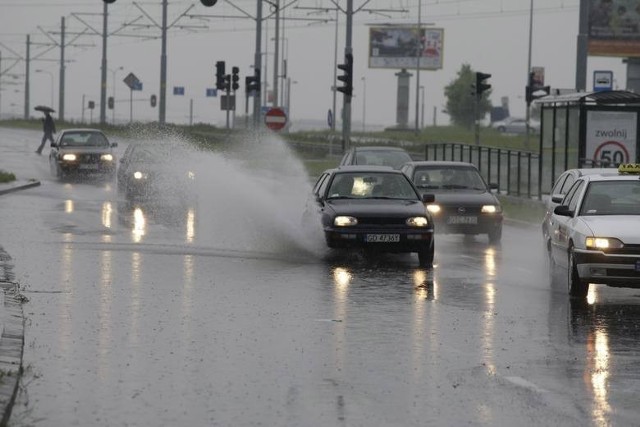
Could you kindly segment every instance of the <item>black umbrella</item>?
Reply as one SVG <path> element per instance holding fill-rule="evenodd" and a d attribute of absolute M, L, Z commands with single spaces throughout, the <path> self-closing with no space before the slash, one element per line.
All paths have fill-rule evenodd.
<path fill-rule="evenodd" d="M 41 105 L 39 105 L 34 108 L 36 111 L 40 111 L 44 113 L 51 113 L 56 111 L 52 108 L 47 106 Z"/>

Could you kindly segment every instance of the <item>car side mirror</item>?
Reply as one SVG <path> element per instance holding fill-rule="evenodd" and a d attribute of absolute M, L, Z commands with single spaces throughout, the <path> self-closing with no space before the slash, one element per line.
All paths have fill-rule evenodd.
<path fill-rule="evenodd" d="M 58 144 L 54 142 L 51 142 L 50 144 L 50 148 L 51 147 L 57 148 L 58 146 Z"/>
<path fill-rule="evenodd" d="M 561 203 L 564 197 L 564 195 L 560 194 L 553 194 L 551 197 L 552 202 L 557 204 Z"/>
<path fill-rule="evenodd" d="M 493 192 L 498 192 L 499 190 L 499 185 L 496 183 L 490 183 L 489 186 L 490 191 Z"/>
<path fill-rule="evenodd" d="M 567 205 L 559 205 L 554 208 L 554 214 L 561 216 L 572 217 L 574 213 Z"/>
<path fill-rule="evenodd" d="M 111 142 L 111 147 L 115 147 L 114 148 L 118 146 L 118 143 L 117 142 L 113 142 L 112 144 Z"/>
<path fill-rule="evenodd" d="M 425 203 L 433 203 L 435 200 L 435 195 L 433 194 L 423 194 L 422 197 L 422 202 Z"/>

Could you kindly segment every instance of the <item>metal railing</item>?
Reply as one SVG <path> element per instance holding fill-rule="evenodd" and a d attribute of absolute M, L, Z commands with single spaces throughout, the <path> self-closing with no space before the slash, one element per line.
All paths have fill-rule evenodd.
<path fill-rule="evenodd" d="M 540 158 L 538 153 L 494 147 L 481 146 L 458 143 L 425 144 L 425 160 L 462 161 L 474 164 L 488 183 L 497 185 L 499 193 L 515 196 L 533 198 L 540 198 L 539 174 Z"/>

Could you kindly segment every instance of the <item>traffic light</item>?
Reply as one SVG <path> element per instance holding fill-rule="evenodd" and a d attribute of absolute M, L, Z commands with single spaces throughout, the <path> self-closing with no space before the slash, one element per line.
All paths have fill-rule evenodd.
<path fill-rule="evenodd" d="M 114 107 L 114 97 L 110 96 L 112 97 L 108 97 L 107 104 L 108 102 L 108 109 L 113 109 Z"/>
<path fill-rule="evenodd" d="M 225 82 L 225 61 L 217 61 L 216 64 L 216 88 L 219 90 L 224 90 L 226 89 Z"/>
<path fill-rule="evenodd" d="M 550 92 L 550 86 L 541 86 L 537 84 L 534 80 L 534 73 L 530 71 L 529 75 L 528 84 L 526 87 L 526 99 L 527 105 L 531 104 L 533 100 L 548 95 Z"/>
<path fill-rule="evenodd" d="M 491 74 L 484 73 L 480 72 L 476 72 L 475 93 L 477 98 L 481 98 L 483 93 L 488 90 L 491 89 L 491 85 L 484 81 L 491 77 Z"/>
<path fill-rule="evenodd" d="M 340 92 L 341 92 L 347 96 L 352 96 L 353 90 L 353 56 L 350 52 L 345 55 L 345 64 L 338 64 L 338 69 L 343 70 L 344 74 L 337 77 L 338 80 L 344 82 L 344 86 L 336 88 Z"/>
<path fill-rule="evenodd" d="M 204 6 L 209 7 L 214 6 L 217 2 L 217 0 L 201 0 L 201 2 Z"/>
<path fill-rule="evenodd" d="M 115 2 L 117 0 L 103 0 L 104 3 L 111 4 Z"/>
<path fill-rule="evenodd" d="M 245 77 L 245 81 L 246 91 L 248 94 L 254 92 L 252 93 L 256 93 L 260 91 L 260 70 L 256 70 L 254 74 L 254 76 L 249 76 Z"/>
<path fill-rule="evenodd" d="M 233 67 L 232 68 L 232 87 L 233 91 L 235 91 L 239 89 L 239 68 L 235 66 Z"/>

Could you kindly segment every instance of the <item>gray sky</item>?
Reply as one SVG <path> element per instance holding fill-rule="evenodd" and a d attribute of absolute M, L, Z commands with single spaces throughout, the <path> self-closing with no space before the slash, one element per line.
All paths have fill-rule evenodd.
<path fill-rule="evenodd" d="M 439 71 L 421 71 L 420 80 L 425 89 L 425 124 L 432 124 L 435 110 L 438 124 L 448 124 L 448 117 L 441 112 L 445 104 L 444 87 L 454 79 L 462 64 L 469 63 L 474 70 L 491 73 L 492 103 L 499 106 L 501 97 L 509 97 L 512 115 L 524 115 L 524 90 L 527 74 L 530 0 L 422 0 L 422 21 L 444 29 L 444 67 Z M 181 17 L 170 32 L 168 44 L 167 122 L 188 123 L 190 99 L 194 104 L 194 121 L 225 125 L 225 113 L 219 109 L 219 98 L 205 98 L 205 89 L 215 87 L 215 61 L 226 60 L 228 73 L 233 65 L 240 67 L 239 113 L 244 113 L 244 76 L 251 73 L 255 50 L 255 20 L 228 17 L 240 15 L 239 8 L 255 16 L 256 0 L 234 0 L 233 5 L 223 0 L 210 9 L 202 6 L 199 1 L 169 0 L 168 21 L 173 22 L 193 4 L 189 14 L 218 15 L 205 20 Z M 102 2 L 71 0 L 0 0 L 0 45 L 3 72 L 13 63 L 14 53 L 25 56 L 26 34 L 32 34 L 31 62 L 31 105 L 51 103 L 51 80 L 55 84 L 54 107 L 58 106 L 59 49 L 40 45 L 51 42 L 46 35 L 58 39 L 62 16 L 67 23 L 67 41 L 74 37 L 71 33 L 86 30 L 84 22 L 101 31 Z M 291 78 L 291 117 L 293 121 L 308 119 L 324 122 L 332 103 L 334 60 L 335 21 L 313 23 L 286 18 L 300 17 L 335 18 L 335 12 L 310 14 L 310 10 L 299 7 L 334 7 L 328 0 L 299 0 L 286 9 L 284 26 L 285 50 L 288 54 L 288 74 Z M 364 112 L 367 127 L 394 125 L 396 118 L 396 70 L 367 68 L 369 26 L 384 23 L 417 23 L 418 0 L 372 0 L 364 8 L 399 11 L 382 14 L 362 11 L 354 15 L 353 41 L 354 55 L 354 96 L 352 108 L 353 128 L 360 130 Z M 532 66 L 545 67 L 545 84 L 560 88 L 575 87 L 576 36 L 578 27 L 578 0 L 534 0 L 532 51 Z M 158 109 L 149 107 L 149 96 L 159 93 L 161 40 L 113 36 L 108 39 L 108 68 L 119 71 L 108 73 L 107 94 L 112 95 L 115 75 L 116 120 L 125 121 L 129 118 L 129 90 L 121 81 L 131 71 L 143 82 L 143 91 L 134 93 L 133 116 L 140 120 L 158 120 Z M 73 42 L 94 47 L 67 47 L 65 117 L 79 119 L 82 112 L 82 97 L 96 101 L 93 120 L 99 119 L 101 38 L 88 33 Z M 149 17 L 161 22 L 161 0 L 138 1 L 138 8 L 129 0 L 117 0 L 110 8 L 110 32 L 140 16 L 137 22 L 152 25 Z M 591 90 L 594 70 L 613 70 L 615 85 L 624 90 L 627 69 L 620 58 L 589 57 L 586 89 Z M 2 113 L 23 111 L 24 85 L 9 86 L 10 78 L 2 79 Z M 345 16 L 341 13 L 338 31 L 338 63 L 342 62 L 345 38 Z M 273 44 L 271 40 L 265 57 L 269 82 L 273 81 Z M 415 77 L 411 80 L 410 123 L 415 119 Z M 275 34 L 272 20 L 264 25 L 263 40 L 270 40 Z M 160 29 L 135 29 L 136 33 L 160 36 Z M 185 86 L 185 96 L 173 96 L 173 86 Z M 24 75 L 24 61 L 9 70 Z M 180 25 L 207 27 L 198 29 L 178 29 Z M 363 6 L 363 1 L 354 0 L 354 7 Z M 342 95 L 338 93 L 338 112 L 342 103 Z"/>

